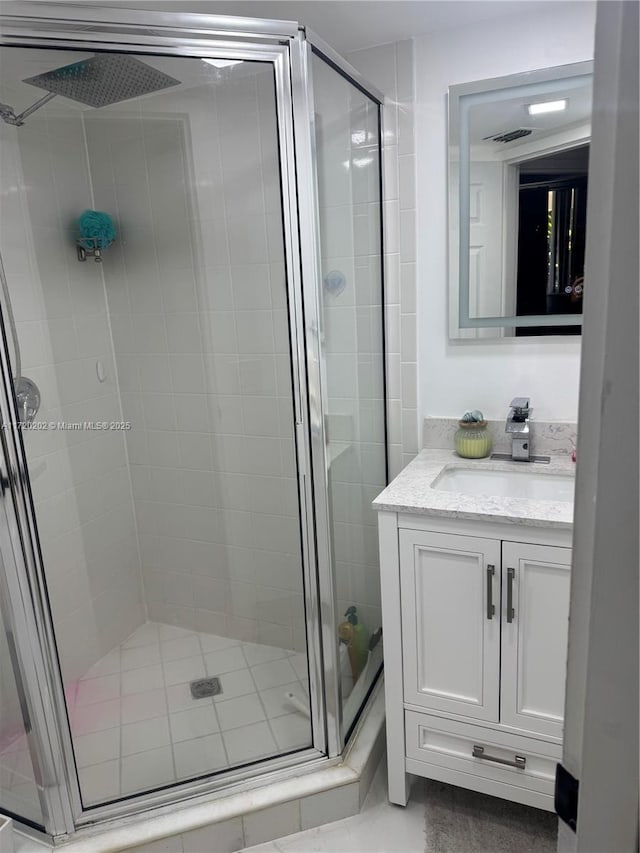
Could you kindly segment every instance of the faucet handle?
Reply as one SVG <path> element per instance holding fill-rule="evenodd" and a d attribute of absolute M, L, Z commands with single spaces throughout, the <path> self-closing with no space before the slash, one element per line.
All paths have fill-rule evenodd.
<path fill-rule="evenodd" d="M 527 398 L 521 397 L 516 397 L 511 401 L 510 406 L 515 410 L 517 414 L 521 414 L 526 411 L 530 410 L 529 404 L 531 399 Z"/>

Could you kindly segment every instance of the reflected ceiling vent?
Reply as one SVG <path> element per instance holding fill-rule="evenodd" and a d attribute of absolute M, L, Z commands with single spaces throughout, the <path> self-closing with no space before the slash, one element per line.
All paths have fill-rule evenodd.
<path fill-rule="evenodd" d="M 493 135 L 488 136 L 483 138 L 483 141 L 490 141 L 507 143 L 532 134 L 533 130 L 529 128 L 519 128 L 509 131 L 503 132 Z"/>

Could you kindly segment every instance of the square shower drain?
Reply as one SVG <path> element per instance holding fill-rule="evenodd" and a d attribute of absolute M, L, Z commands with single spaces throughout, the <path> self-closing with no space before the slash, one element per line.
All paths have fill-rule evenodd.
<path fill-rule="evenodd" d="M 223 692 L 221 683 L 219 677 L 212 677 L 210 678 L 198 679 L 191 682 L 190 685 L 191 694 L 194 699 L 205 698 L 221 694 Z"/>

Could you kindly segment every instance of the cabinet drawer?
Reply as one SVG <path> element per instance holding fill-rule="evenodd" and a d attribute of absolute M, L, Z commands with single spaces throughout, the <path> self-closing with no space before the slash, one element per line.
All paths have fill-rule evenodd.
<path fill-rule="evenodd" d="M 561 759 L 561 746 L 459 722 L 406 710 L 405 714 L 406 754 L 408 758 L 502 783 L 516 786 L 547 794 L 553 794 L 556 764 Z M 502 762 L 513 762 L 514 766 Z"/>

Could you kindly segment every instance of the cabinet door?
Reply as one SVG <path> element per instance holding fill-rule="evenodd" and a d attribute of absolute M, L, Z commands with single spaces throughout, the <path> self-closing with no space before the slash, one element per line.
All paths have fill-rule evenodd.
<path fill-rule="evenodd" d="M 565 687 L 569 606 L 571 549 L 547 546 L 502 542 L 502 597 L 503 617 L 502 636 L 501 723 L 546 736 L 562 738 Z"/>
<path fill-rule="evenodd" d="M 404 697 L 406 703 L 483 720 L 497 721 L 499 697 L 499 650 L 500 634 L 499 573 L 500 543 L 494 540 L 409 530 L 400 530 L 400 554 Z"/>

